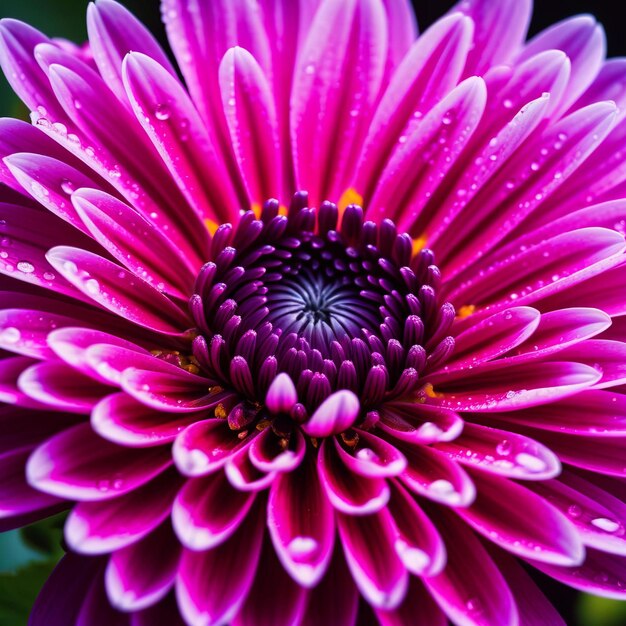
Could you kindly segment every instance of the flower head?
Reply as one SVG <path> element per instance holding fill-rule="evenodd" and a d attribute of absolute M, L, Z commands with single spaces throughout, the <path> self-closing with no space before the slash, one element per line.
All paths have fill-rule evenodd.
<path fill-rule="evenodd" d="M 89 46 L 54 41 L 18 21 L 0 21 L 0 62 L 13 87 L 31 111 L 33 125 L 9 119 L 0 120 L 0 269 L 2 281 L 0 400 L 3 529 L 69 509 L 64 535 L 69 549 L 32 610 L 31 625 L 305 625 L 398 624 L 500 626 L 562 622 L 520 562 L 579 589 L 623 599 L 626 586 L 624 454 L 626 448 L 624 251 L 626 218 L 623 105 L 626 101 L 625 61 L 605 61 L 603 32 L 591 17 L 571 18 L 525 43 L 531 1 L 464 0 L 418 38 L 410 5 L 404 0 L 163 0 L 163 18 L 184 82 L 149 32 L 116 1 L 99 0 L 88 8 Z"/>

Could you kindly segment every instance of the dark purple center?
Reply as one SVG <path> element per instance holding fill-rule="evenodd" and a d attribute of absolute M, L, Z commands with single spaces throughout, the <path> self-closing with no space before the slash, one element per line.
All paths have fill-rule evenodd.
<path fill-rule="evenodd" d="M 252 401 L 262 401 L 272 380 L 281 372 L 287 372 L 297 387 L 299 400 L 309 413 L 336 389 L 349 389 L 359 396 L 363 407 L 374 407 L 384 400 L 417 391 L 426 368 L 447 358 L 453 344 L 447 333 L 455 313 L 450 304 L 438 305 L 436 291 L 440 277 L 431 252 L 425 249 L 413 255 L 413 242 L 407 234 L 400 234 L 389 219 L 378 225 L 364 220 L 361 207 L 347 206 L 339 224 L 337 206 L 324 202 L 318 209 L 308 208 L 306 194 L 296 194 L 286 215 L 280 214 L 277 201 L 267 202 L 259 219 L 251 212 L 244 213 L 238 226 L 222 225 L 213 238 L 210 261 L 201 271 L 190 306 L 200 334 L 194 345 L 194 353 L 203 370 Z"/>

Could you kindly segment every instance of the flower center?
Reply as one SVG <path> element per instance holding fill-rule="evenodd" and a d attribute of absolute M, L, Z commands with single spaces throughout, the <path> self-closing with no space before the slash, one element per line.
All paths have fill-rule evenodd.
<path fill-rule="evenodd" d="M 333 392 L 344 388 L 359 396 L 363 409 L 374 408 L 383 400 L 406 395 L 419 389 L 423 373 L 434 361 L 441 362 L 453 347 L 446 333 L 455 316 L 451 305 L 438 306 L 436 290 L 439 274 L 428 249 L 414 255 L 411 237 L 399 233 L 389 219 L 378 225 L 364 220 L 361 207 L 347 206 L 339 225 L 337 206 L 325 202 L 317 209 L 308 208 L 305 194 L 296 194 L 287 215 L 280 215 L 276 201 L 267 202 L 259 219 L 251 212 L 244 213 L 237 227 L 222 225 L 213 236 L 211 260 L 201 271 L 191 305 L 199 336 L 194 345 L 194 356 L 211 377 L 252 401 L 263 400 L 272 381 L 281 373 L 287 374 L 296 386 L 299 403 L 309 414 Z"/>

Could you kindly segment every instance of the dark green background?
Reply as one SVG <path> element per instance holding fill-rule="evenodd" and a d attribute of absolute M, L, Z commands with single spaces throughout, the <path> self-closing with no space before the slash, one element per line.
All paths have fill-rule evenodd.
<path fill-rule="evenodd" d="M 63 516 L 58 516 L 25 530 L 0 534 L 0 626 L 25 626 L 28 611 L 38 590 L 61 553 L 60 545 Z M 51 36 L 63 37 L 79 42 L 86 38 L 85 19 L 87 0 L 0 0 L 0 17 L 14 17 L 28 22 Z M 626 54 L 626 39 L 623 34 L 623 21 L 620 14 L 620 2 L 593 0 L 537 0 L 531 31 L 535 32 L 564 17 L 583 12 L 594 13 L 606 28 L 609 41 L 609 54 L 613 56 Z M 574 593 L 542 577 L 538 580 L 570 624 L 578 626 L 623 626 L 626 622 L 626 603 L 619 603 Z M 156 0 L 130 0 L 124 3 L 137 15 L 164 41 L 164 33 Z M 422 28 L 446 11 L 454 2 L 450 0 L 415 0 L 415 5 Z M 0 76 L 0 116 L 24 117 L 27 112 L 11 92 L 4 78 Z"/>

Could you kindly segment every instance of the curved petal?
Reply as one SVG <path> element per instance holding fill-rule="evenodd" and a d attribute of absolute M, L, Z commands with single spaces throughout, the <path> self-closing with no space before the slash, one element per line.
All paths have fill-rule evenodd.
<path fill-rule="evenodd" d="M 166 472 L 143 485 L 123 495 L 105 501 L 81 502 L 74 506 L 69 515 L 64 528 L 65 539 L 71 549 L 82 554 L 92 555 L 109 553 L 127 546 L 140 539 L 158 526 L 169 516 L 174 498 L 182 481 L 172 472 Z"/>
<path fill-rule="evenodd" d="M 255 500 L 255 494 L 236 490 L 229 483 L 224 473 L 220 471 L 209 476 L 188 480 L 180 491 L 174 503 L 172 514 L 172 521 L 176 534 L 185 547 L 198 551 L 212 549 L 227 540 L 238 528 L 248 513 Z"/>
<path fill-rule="evenodd" d="M 178 568 L 180 553 L 180 546 L 173 534 L 170 524 L 166 522 L 137 542 L 131 545 L 116 551 L 111 557 L 105 572 L 105 587 L 112 605 L 119 610 L 129 612 L 140 610 L 156 603 L 166 595 L 174 583 Z"/>
<path fill-rule="evenodd" d="M 166 447 L 143 450 L 121 448 L 102 439 L 93 433 L 89 424 L 80 424 L 57 435 L 38 447 L 31 455 L 26 466 L 26 473 L 29 484 L 46 493 L 73 500 L 105 500 L 133 491 L 153 478 L 171 465 L 171 453 Z"/>
<path fill-rule="evenodd" d="M 300 585 L 309 588 L 315 587 L 320 581 L 327 569 L 332 556 L 335 532 L 333 509 L 320 482 L 313 459 L 309 458 L 293 471 L 279 474 L 270 490 L 267 513 L 267 524 L 278 558 L 289 573 Z"/>
<path fill-rule="evenodd" d="M 389 610 L 396 608 L 403 600 L 407 590 L 409 577 L 404 565 L 393 548 L 396 538 L 395 526 L 389 510 L 384 509 L 375 514 L 363 516 L 346 515 L 339 513 L 337 518 L 338 528 L 346 560 L 355 582 L 361 593 L 369 603 L 376 607 Z"/>

